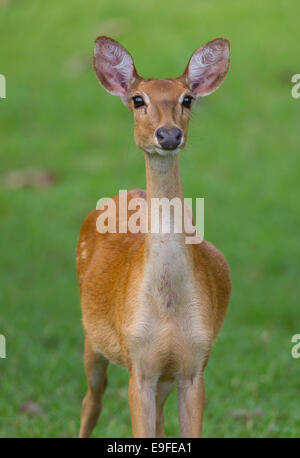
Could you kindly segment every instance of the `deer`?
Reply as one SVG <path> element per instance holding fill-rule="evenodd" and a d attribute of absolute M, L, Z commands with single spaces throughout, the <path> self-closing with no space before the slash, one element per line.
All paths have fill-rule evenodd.
<path fill-rule="evenodd" d="M 125 367 L 129 371 L 128 397 L 133 436 L 137 438 L 165 437 L 164 426 L 164 404 L 174 385 L 177 384 L 180 437 L 193 438 L 201 437 L 205 399 L 204 372 L 215 340 L 221 328 L 228 307 L 231 289 L 230 270 L 224 255 L 209 242 L 203 239 L 200 243 L 185 244 L 185 231 L 175 232 L 175 218 L 171 214 L 171 227 L 169 233 L 164 232 L 160 223 L 158 231 L 99 233 L 95 225 L 103 207 L 92 211 L 83 222 L 78 240 L 77 255 L 77 269 L 82 311 L 82 322 L 85 336 L 84 347 L 84 365 L 88 386 L 88 390 L 83 400 L 79 437 L 89 437 L 97 423 L 102 407 L 103 396 L 107 385 L 107 369 L 109 362 Z M 127 193 L 128 205 L 134 197 L 146 200 L 148 221 L 153 200 L 163 198 L 184 200 L 177 156 L 186 144 L 191 108 L 195 101 L 214 92 L 224 80 L 229 68 L 230 56 L 230 44 L 226 38 L 218 38 L 208 42 L 193 53 L 182 75 L 176 78 L 142 78 L 137 72 L 131 55 L 120 43 L 106 36 L 100 36 L 95 41 L 93 62 L 95 74 L 106 91 L 120 98 L 133 114 L 135 144 L 143 151 L 146 169 L 146 190 L 134 189 Z M 119 216 L 120 195 L 113 197 L 116 207 L 116 220 Z"/>

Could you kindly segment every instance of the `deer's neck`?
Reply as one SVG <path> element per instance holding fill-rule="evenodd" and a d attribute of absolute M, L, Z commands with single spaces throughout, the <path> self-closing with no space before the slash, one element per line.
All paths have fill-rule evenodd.
<path fill-rule="evenodd" d="M 179 234 L 174 229 L 178 221 L 178 215 L 174 223 L 174 212 L 170 212 L 170 233 L 164 233 L 160 225 L 157 233 L 151 232 L 150 227 L 151 218 L 158 218 L 163 219 L 162 214 L 152 213 L 151 208 L 153 204 L 153 199 L 157 198 L 161 199 L 166 198 L 170 201 L 175 198 L 181 205 L 183 215 L 183 198 L 178 165 L 178 157 L 168 157 L 150 156 L 146 155 L 147 202 L 148 212 L 148 230 L 145 241 L 146 257 L 145 283 L 147 295 L 153 299 L 155 303 L 160 304 L 162 310 L 172 310 L 177 308 L 181 303 L 181 297 L 185 287 L 188 283 L 189 275 L 191 264 L 188 247 L 185 243 L 185 234 L 183 229 Z"/>
<path fill-rule="evenodd" d="M 156 155 L 151 155 L 145 154 L 146 166 L 147 197 L 148 217 L 148 231 L 146 239 L 148 248 L 150 248 L 155 244 L 161 245 L 168 243 L 174 243 L 180 246 L 185 245 L 184 220 L 184 203 L 177 156 L 167 156 L 163 157 Z M 166 225 L 164 225 L 166 216 L 170 218 L 170 231 L 166 233 Z M 159 226 L 156 224 L 156 231 L 152 231 L 152 223 L 157 221 L 159 218 Z M 157 209 L 159 199 L 161 204 L 159 212 L 153 210 Z M 181 218 L 180 215 L 180 208 L 177 207 L 181 207 Z M 175 210 L 173 204 L 177 206 Z"/>
<path fill-rule="evenodd" d="M 182 188 L 180 178 L 178 160 L 178 156 L 162 156 L 145 154 L 146 168 L 147 194 L 148 204 L 149 204 L 151 198 L 164 198 L 172 199 L 176 197 L 183 199 L 182 192 Z"/>

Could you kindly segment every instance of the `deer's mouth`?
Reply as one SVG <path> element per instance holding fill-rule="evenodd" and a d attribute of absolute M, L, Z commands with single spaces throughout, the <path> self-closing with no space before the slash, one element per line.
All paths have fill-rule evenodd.
<path fill-rule="evenodd" d="M 177 155 L 180 151 L 182 149 L 183 145 L 179 145 L 177 148 L 173 149 L 165 149 L 159 146 L 154 144 L 151 144 L 146 147 L 142 148 L 144 151 L 150 155 L 158 155 L 164 157 L 169 156 L 173 156 Z"/>
<path fill-rule="evenodd" d="M 173 155 L 174 155 L 178 154 L 181 149 L 179 145 L 176 149 L 166 149 L 158 147 L 155 146 L 153 152 L 158 154 L 162 156 Z"/>

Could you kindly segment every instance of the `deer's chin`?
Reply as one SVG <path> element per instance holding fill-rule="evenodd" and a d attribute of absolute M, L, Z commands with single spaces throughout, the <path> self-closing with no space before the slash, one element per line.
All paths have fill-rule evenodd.
<path fill-rule="evenodd" d="M 154 148 L 155 153 L 156 153 L 161 156 L 173 156 L 178 154 L 181 148 L 179 147 L 173 150 L 169 150 L 157 147 Z"/>
<path fill-rule="evenodd" d="M 170 156 L 174 156 L 178 154 L 182 148 L 182 146 L 181 145 L 176 148 L 177 149 L 171 150 L 163 149 L 163 148 L 153 145 L 150 146 L 146 148 L 143 148 L 145 152 L 146 152 L 150 155 L 158 155 L 163 157 Z"/>

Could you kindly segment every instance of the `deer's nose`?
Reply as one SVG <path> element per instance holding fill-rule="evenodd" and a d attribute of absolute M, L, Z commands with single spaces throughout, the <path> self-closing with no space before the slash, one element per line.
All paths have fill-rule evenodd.
<path fill-rule="evenodd" d="M 183 134 L 180 128 L 174 127 L 165 126 L 158 128 L 156 131 L 156 137 L 159 144 L 163 149 L 168 150 L 173 150 L 177 148 L 181 142 Z"/>

